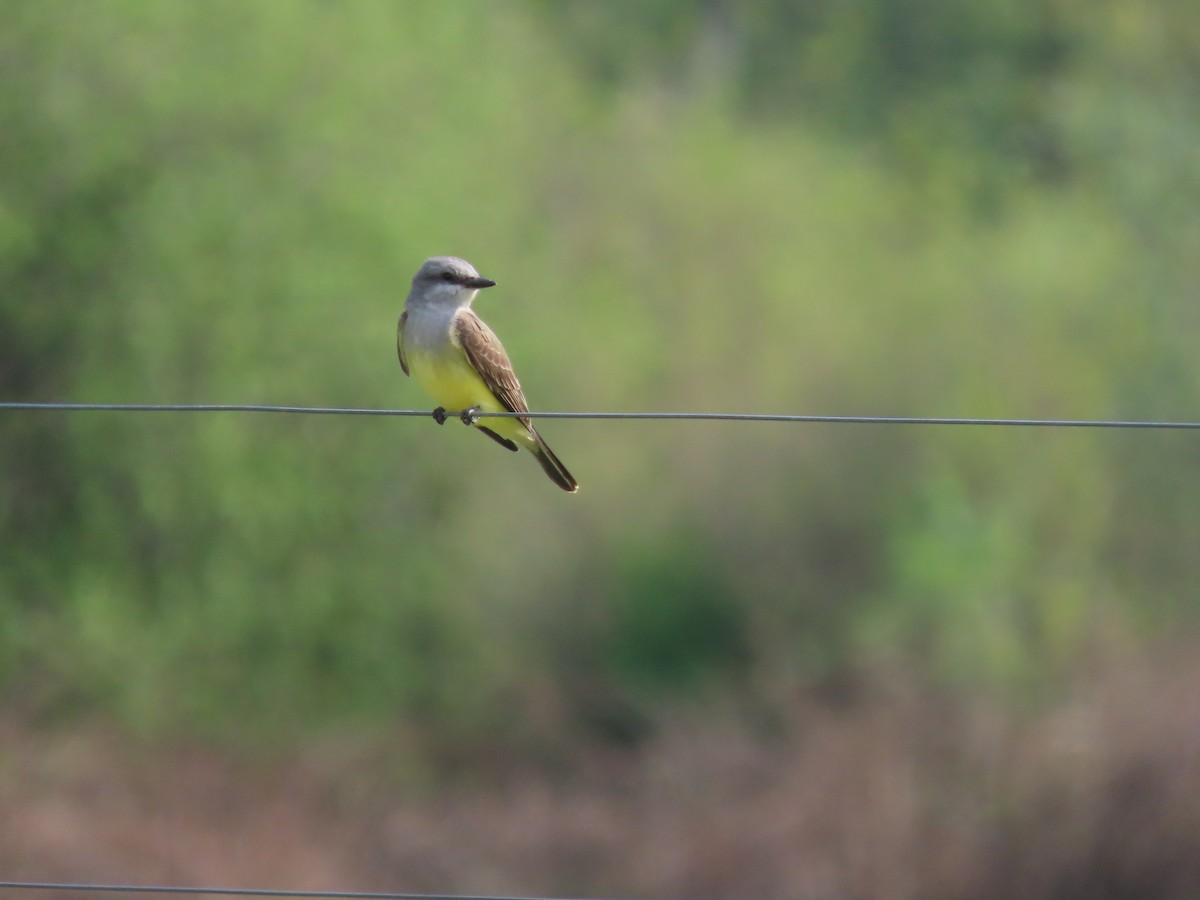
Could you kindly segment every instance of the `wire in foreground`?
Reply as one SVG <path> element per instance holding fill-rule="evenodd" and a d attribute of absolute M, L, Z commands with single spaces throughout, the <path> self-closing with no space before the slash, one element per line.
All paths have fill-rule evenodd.
<path fill-rule="evenodd" d="M 770 414 L 673 411 L 661 412 L 595 412 L 581 411 L 512 413 L 505 412 L 464 411 L 474 418 L 513 418 L 618 420 L 677 420 L 846 424 L 1085 428 L 1162 429 L 1200 429 L 1200 421 L 1129 420 L 888 416 Z M 30 411 L 173 412 L 211 413 L 221 412 L 254 413 L 425 417 L 434 415 L 433 411 L 413 409 L 290 406 L 247 404 L 167 404 L 121 403 L 31 402 L 0 401 L 0 410 Z M 459 412 L 449 412 L 447 416 L 460 416 Z"/>
<path fill-rule="evenodd" d="M 326 898 L 333 900 L 555 900 L 555 898 L 543 897 L 476 894 L 414 893 L 352 891 L 317 891 L 274 889 L 228 888 L 189 886 L 33 882 L 0 881 L 0 890 L 47 891 L 93 893 L 106 893 L 231 896 L 238 897 L 303 898 L 307 900 Z"/>

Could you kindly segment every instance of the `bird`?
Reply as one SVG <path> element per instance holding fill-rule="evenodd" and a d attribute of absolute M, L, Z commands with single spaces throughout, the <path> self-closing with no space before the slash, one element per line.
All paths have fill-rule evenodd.
<path fill-rule="evenodd" d="M 577 493 L 579 484 L 546 443 L 528 416 L 490 417 L 481 422 L 478 412 L 530 412 L 524 393 L 501 341 L 471 307 L 479 290 L 495 286 L 496 282 L 481 275 L 470 262 L 454 256 L 428 257 L 414 275 L 397 328 L 397 352 L 403 373 L 414 378 L 431 398 L 441 405 L 432 412 L 439 425 L 445 421 L 447 409 L 458 411 L 463 421 L 514 453 L 521 447 L 532 453 L 550 479 L 565 492 Z"/>

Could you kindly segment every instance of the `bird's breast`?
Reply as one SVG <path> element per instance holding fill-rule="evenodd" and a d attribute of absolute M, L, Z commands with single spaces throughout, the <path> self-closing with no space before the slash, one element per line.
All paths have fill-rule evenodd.
<path fill-rule="evenodd" d="M 502 411 L 502 408 L 477 372 L 470 364 L 453 328 L 454 309 L 445 316 L 439 311 L 428 310 L 416 315 L 410 313 L 406 322 L 404 340 L 405 355 L 414 378 L 428 395 L 448 410 L 457 411 L 478 406 L 485 411 Z"/>

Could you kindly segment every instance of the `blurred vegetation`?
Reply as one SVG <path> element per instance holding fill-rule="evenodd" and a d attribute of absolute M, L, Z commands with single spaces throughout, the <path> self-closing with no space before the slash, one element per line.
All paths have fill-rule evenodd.
<path fill-rule="evenodd" d="M 501 284 L 479 306 L 507 344 L 535 409 L 687 409 L 844 414 L 1196 419 L 1199 395 L 1200 7 L 1181 2 L 867 0 L 808 3 L 287 3 L 7 2 L 0 31 L 0 395 L 7 399 L 425 406 L 396 364 L 392 332 L 412 271 L 431 253 L 462 254 Z M 43 721 L 101 710 L 151 733 L 270 734 L 411 720 L 460 734 L 519 734 L 529 709 L 607 710 L 630 722 L 664 700 L 745 689 L 771 696 L 881 656 L 962 684 L 1027 693 L 1106 646 L 1194 620 L 1200 576 L 1200 454 L 1191 433 L 591 422 L 548 422 L 546 436 L 583 484 L 578 498 L 556 493 L 535 466 L 457 428 L 408 419 L 225 415 L 4 413 L 0 418 L 0 677 L 10 704 Z"/>

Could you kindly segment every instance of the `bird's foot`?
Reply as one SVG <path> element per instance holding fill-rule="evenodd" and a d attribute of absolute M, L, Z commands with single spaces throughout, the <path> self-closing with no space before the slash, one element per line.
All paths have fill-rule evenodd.
<path fill-rule="evenodd" d="M 478 423 L 480 409 L 477 405 L 462 411 L 460 415 L 462 422 L 467 425 L 474 425 Z"/>
<path fill-rule="evenodd" d="M 447 417 L 447 410 L 443 407 L 439 406 L 433 410 L 431 414 L 436 423 L 440 425 L 443 425 Z"/>

